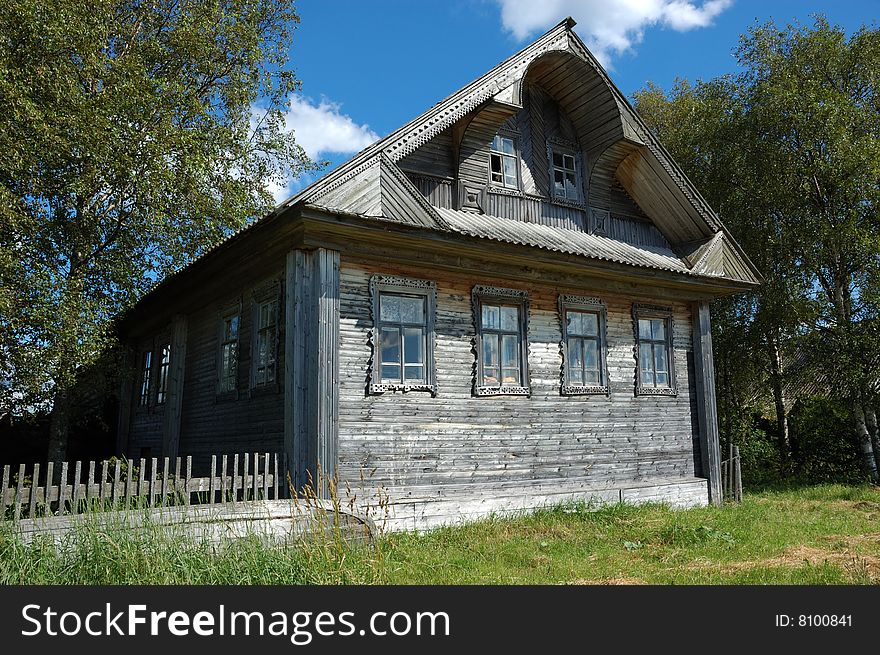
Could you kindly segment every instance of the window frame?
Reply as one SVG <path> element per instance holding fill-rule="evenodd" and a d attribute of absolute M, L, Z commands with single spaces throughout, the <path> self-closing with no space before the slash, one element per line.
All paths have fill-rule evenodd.
<path fill-rule="evenodd" d="M 639 303 L 634 303 L 632 309 L 633 318 L 635 368 L 635 396 L 677 396 L 677 385 L 675 367 L 674 334 L 673 308 L 669 306 L 663 306 Z M 650 386 L 642 383 L 641 351 L 643 342 L 652 343 L 660 343 L 660 340 L 645 340 L 640 337 L 639 319 L 661 319 L 665 321 L 665 340 L 667 365 L 669 376 L 669 386 Z"/>
<path fill-rule="evenodd" d="M 412 391 L 422 391 L 429 392 L 433 398 L 437 393 L 436 370 L 434 354 L 435 342 L 435 322 L 437 287 L 434 281 L 399 276 L 373 275 L 370 279 L 370 303 L 372 327 L 370 331 L 371 351 L 368 375 L 368 394 L 375 395 L 397 391 L 405 393 Z M 382 380 L 380 338 L 382 326 L 380 311 L 380 298 L 383 293 L 391 295 L 418 296 L 425 298 L 425 351 L 424 362 L 425 372 L 424 381 L 403 382 L 388 382 Z M 405 362 L 401 362 L 402 372 Z M 402 323 L 393 323 L 399 327 Z"/>
<path fill-rule="evenodd" d="M 154 365 L 153 358 L 154 350 L 152 346 L 150 348 L 141 350 L 140 356 L 139 377 L 138 396 L 137 407 L 140 409 L 146 409 L 150 407 L 153 388 L 153 377 Z"/>
<path fill-rule="evenodd" d="M 216 372 L 216 395 L 224 397 L 237 397 L 239 389 L 239 379 L 241 368 L 241 344 L 242 320 L 241 305 L 228 307 L 219 314 L 218 327 L 218 342 Z M 224 347 L 228 344 L 234 344 L 236 352 L 234 376 L 224 376 L 223 355 Z M 238 326 L 235 340 L 226 340 L 226 322 L 238 318 Z M 232 380 L 232 388 L 224 388 L 224 382 L 228 379 Z"/>
<path fill-rule="evenodd" d="M 172 350 L 170 340 L 164 340 L 157 350 L 159 354 L 159 358 L 156 376 L 155 403 L 157 406 L 166 404 L 168 397 L 168 391 Z"/>
<path fill-rule="evenodd" d="M 529 375 L 528 356 L 529 299 L 527 291 L 483 285 L 477 285 L 472 290 L 472 304 L 475 332 L 474 343 L 476 362 L 474 369 L 473 392 L 475 396 L 482 397 L 505 395 L 531 396 Z M 484 304 L 498 304 L 504 306 L 515 306 L 519 308 L 518 328 L 520 368 L 520 385 L 505 385 L 500 379 L 497 387 L 483 384 L 484 375 L 483 340 L 485 331 L 482 324 L 482 309 Z M 493 334 L 502 332 L 493 330 Z"/>
<path fill-rule="evenodd" d="M 558 305 L 562 339 L 560 343 L 560 349 L 562 356 L 561 379 L 560 393 L 565 396 L 588 395 L 610 395 L 610 386 L 607 362 L 607 304 L 599 298 L 562 294 L 558 297 Z M 597 335 L 595 339 L 598 343 L 597 354 L 598 360 L 599 384 L 594 385 L 572 384 L 570 376 L 569 361 L 569 340 L 567 314 L 570 311 L 597 314 Z M 570 335 L 579 338 L 593 338 L 576 335 Z"/>
<path fill-rule="evenodd" d="M 279 310 L 280 304 L 276 293 L 271 294 L 255 295 L 253 302 L 251 333 L 251 350 L 250 387 L 252 391 L 277 390 L 279 377 L 278 362 L 279 327 L 280 321 Z M 274 322 L 271 327 L 271 337 L 267 353 L 271 355 L 274 366 L 274 376 L 272 380 L 258 380 L 260 362 L 259 357 L 260 336 L 264 329 L 269 331 L 270 327 L 262 328 L 260 323 L 263 306 L 270 306 L 273 312 Z"/>
<path fill-rule="evenodd" d="M 586 192 L 584 186 L 583 163 L 582 153 L 577 144 L 559 139 L 551 138 L 547 140 L 548 186 L 549 199 L 551 203 L 573 206 L 584 208 L 585 204 Z M 557 167 L 554 165 L 553 158 L 554 153 L 572 157 L 574 161 L 575 187 L 578 195 L 576 199 L 556 195 L 555 182 L 555 171 Z"/>
<path fill-rule="evenodd" d="M 515 132 L 507 130 L 499 130 L 493 137 L 489 145 L 488 171 L 488 191 L 492 192 L 511 193 L 518 194 L 522 192 L 521 159 L 521 155 L 519 143 L 519 135 Z M 504 178 L 504 157 L 508 157 L 513 158 L 516 177 L 516 186 L 508 186 L 504 180 L 498 182 L 493 179 L 492 160 L 493 155 L 497 155 L 501 158 L 502 172 L 501 170 L 502 178 Z M 502 151 L 495 150 L 493 146 L 495 138 L 508 139 L 512 142 L 514 154 L 505 153 Z"/>

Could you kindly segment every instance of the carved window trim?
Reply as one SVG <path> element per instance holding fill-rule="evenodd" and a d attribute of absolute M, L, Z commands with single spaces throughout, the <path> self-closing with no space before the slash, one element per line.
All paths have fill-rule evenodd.
<path fill-rule="evenodd" d="M 560 393 L 565 396 L 584 395 L 610 395 L 609 374 L 607 364 L 607 307 L 606 302 L 598 298 L 563 294 L 558 297 L 558 305 L 562 339 L 560 343 L 560 351 L 562 355 L 562 362 L 560 374 Z M 569 310 L 574 311 L 592 312 L 598 315 L 598 349 L 600 384 L 596 385 L 575 385 L 570 382 L 567 323 L 566 314 Z"/>
<path fill-rule="evenodd" d="M 609 232 L 611 219 L 610 211 L 606 209 L 594 208 L 590 207 L 590 217 L 591 223 L 590 227 L 593 234 L 601 236 L 607 236 Z"/>
<path fill-rule="evenodd" d="M 530 396 L 528 357 L 529 301 L 527 291 L 483 285 L 478 285 L 472 288 L 472 305 L 475 333 L 473 344 L 475 359 L 473 374 L 473 394 L 478 397 L 483 397 L 505 395 Z M 520 372 L 521 385 L 506 385 L 490 386 L 481 384 L 483 377 L 483 346 L 482 305 L 487 301 L 519 306 Z"/>
<path fill-rule="evenodd" d="M 674 335 L 674 319 L 672 307 L 640 303 L 634 303 L 632 307 L 634 341 L 635 375 L 635 396 L 677 396 L 677 386 L 675 366 Z M 669 386 L 660 387 L 643 385 L 642 381 L 641 360 L 640 356 L 641 342 L 639 331 L 639 319 L 648 319 L 657 318 L 664 319 L 666 323 L 667 366 L 669 375 Z"/>
<path fill-rule="evenodd" d="M 437 295 L 436 282 L 432 281 L 398 276 L 382 275 L 374 275 L 370 278 L 371 314 L 372 327 L 370 333 L 371 356 L 368 365 L 368 393 L 375 394 L 398 391 L 405 393 L 412 391 L 422 391 L 429 392 L 433 398 L 437 394 L 436 369 L 434 357 L 435 341 L 435 319 Z M 379 349 L 380 309 L 379 304 L 381 292 L 398 294 L 423 296 L 426 300 L 426 319 L 425 382 L 403 383 L 395 383 L 383 382 L 381 378 L 381 366 Z"/>

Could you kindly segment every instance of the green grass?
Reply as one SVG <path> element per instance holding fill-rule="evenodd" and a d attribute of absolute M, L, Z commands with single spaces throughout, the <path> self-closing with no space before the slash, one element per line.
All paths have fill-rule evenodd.
<path fill-rule="evenodd" d="M 488 520 L 424 533 L 388 535 L 369 547 L 349 547 L 333 541 L 296 544 L 286 548 L 268 548 L 255 541 L 243 542 L 217 552 L 154 532 L 139 536 L 126 533 L 110 534 L 86 528 L 60 552 L 44 544 L 25 548 L 8 534 L 0 537 L 0 583 L 194 583 L 295 584 L 302 583 L 487 584 L 623 584 L 880 584 L 880 490 L 867 486 L 823 486 L 747 494 L 742 505 L 674 511 L 662 505 L 617 505 L 594 509 L 581 505 L 559 507 L 516 518 Z"/>

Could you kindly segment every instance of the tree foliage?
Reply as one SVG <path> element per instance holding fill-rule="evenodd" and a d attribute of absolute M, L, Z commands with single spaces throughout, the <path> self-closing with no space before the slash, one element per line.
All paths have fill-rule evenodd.
<path fill-rule="evenodd" d="M 636 94 L 637 108 L 716 208 L 765 277 L 763 286 L 750 295 L 716 302 L 715 316 L 719 401 L 723 424 L 743 424 L 731 414 L 769 398 L 774 406 L 782 460 L 789 454 L 786 390 L 801 388 L 824 393 L 852 409 L 855 417 L 876 402 L 878 375 L 878 280 L 880 276 L 880 101 L 877 94 L 880 71 L 880 30 L 864 27 L 850 35 L 818 16 L 812 26 L 790 25 L 782 29 L 772 22 L 756 26 L 743 36 L 736 54 L 742 73 L 693 84 L 680 80 L 668 93 L 652 85 Z"/>
<path fill-rule="evenodd" d="M 22 0 L 0 8 L 0 224 L 0 414 L 55 401 L 69 388 L 78 368 L 94 360 L 107 344 L 111 319 L 161 276 L 192 259 L 273 205 L 266 186 L 312 166 L 290 132 L 284 130 L 283 109 L 298 84 L 287 55 L 298 17 L 290 0 Z"/>

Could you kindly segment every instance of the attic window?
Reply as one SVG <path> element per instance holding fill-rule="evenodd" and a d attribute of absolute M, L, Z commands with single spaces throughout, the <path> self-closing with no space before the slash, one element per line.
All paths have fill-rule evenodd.
<path fill-rule="evenodd" d="M 575 152 L 553 145 L 550 154 L 551 185 L 555 199 L 577 202 L 581 201 L 580 184 L 580 169 Z"/>
<path fill-rule="evenodd" d="M 518 170 L 518 159 L 514 138 L 499 134 L 494 137 L 491 145 L 490 158 L 490 184 L 512 189 L 519 189 Z"/>

